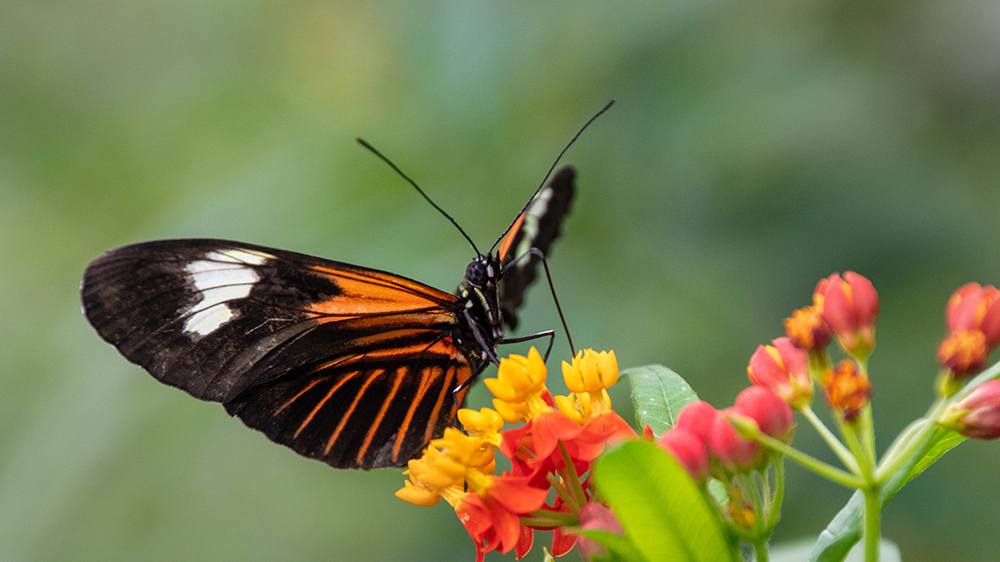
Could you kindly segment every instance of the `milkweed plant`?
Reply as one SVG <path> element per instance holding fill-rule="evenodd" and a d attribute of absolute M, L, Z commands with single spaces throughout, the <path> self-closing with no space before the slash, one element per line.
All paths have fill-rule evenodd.
<path fill-rule="evenodd" d="M 751 383 L 728 408 L 719 409 L 701 400 L 682 378 L 662 365 L 633 368 L 620 373 L 614 352 L 581 351 L 560 367 L 570 395 L 554 397 L 546 387 L 547 367 L 537 350 L 501 360 L 496 378 L 484 381 L 494 397 L 492 409 L 458 411 L 463 430 L 450 428 L 407 466 L 405 486 L 395 495 L 421 507 L 448 501 L 475 544 L 478 562 L 490 551 L 513 552 L 518 560 L 532 549 L 535 530 L 553 530 L 544 558 L 563 556 L 575 548 L 585 560 L 712 562 L 781 560 L 842 561 L 860 540 L 864 561 L 899 560 L 898 549 L 880 540 L 880 516 L 895 493 L 962 440 L 1000 438 L 1000 363 L 984 371 L 989 353 L 1000 343 L 1000 289 L 971 283 L 957 289 L 946 305 L 947 334 L 937 349 L 936 399 L 924 416 L 907 426 L 880 457 L 876 454 L 871 398 L 873 390 L 867 361 L 874 348 L 879 302 L 875 288 L 866 277 L 850 271 L 820 280 L 807 307 L 795 311 L 784 323 L 786 335 L 756 349 L 746 368 Z M 780 521 L 787 460 L 856 492 L 813 544 L 796 550 L 769 549 L 769 539 Z M 826 463 L 792 446 L 796 421 L 805 421 L 834 452 L 840 466 Z M 631 383 L 639 433 L 614 411 L 607 390 L 622 377 Z M 813 411 L 817 386 L 837 425 L 830 429 Z M 496 452 L 510 461 L 511 470 L 496 474 Z M 835 339 L 839 360 L 835 362 L 829 349 Z"/>

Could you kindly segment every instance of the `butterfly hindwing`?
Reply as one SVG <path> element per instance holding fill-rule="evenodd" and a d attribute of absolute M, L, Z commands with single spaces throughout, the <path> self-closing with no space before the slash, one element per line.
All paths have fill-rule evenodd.
<path fill-rule="evenodd" d="M 85 314 L 101 336 L 163 383 L 182 389 L 200 399 L 224 403 L 228 411 L 280 443 L 337 467 L 371 467 L 403 464 L 452 421 L 465 392 L 453 396 L 451 391 L 472 375 L 467 353 L 457 348 L 450 334 L 456 329 L 456 297 L 396 275 L 294 253 L 224 240 L 167 240 L 122 247 L 102 255 L 87 268 L 81 290 Z"/>
<path fill-rule="evenodd" d="M 575 190 L 575 169 L 571 166 L 564 166 L 557 170 L 549 182 L 535 197 L 519 217 L 499 246 L 498 255 L 504 267 L 500 298 L 501 307 L 504 320 L 511 329 L 516 329 L 518 322 L 517 311 L 523 303 L 525 292 L 536 277 L 540 258 L 534 255 L 526 255 L 531 248 L 537 248 L 544 255 L 548 256 L 552 243 L 561 233 L 563 221 L 570 209 Z"/>

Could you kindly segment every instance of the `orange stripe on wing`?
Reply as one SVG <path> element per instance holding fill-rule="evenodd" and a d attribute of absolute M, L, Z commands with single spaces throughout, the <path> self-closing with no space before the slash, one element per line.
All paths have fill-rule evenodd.
<path fill-rule="evenodd" d="M 398 461 L 398 457 L 401 446 L 409 430 L 409 426 L 416 410 L 422 402 L 425 395 L 434 382 L 438 375 L 436 367 L 426 367 L 420 371 L 417 375 L 420 381 L 419 386 L 414 396 L 411 401 L 410 406 L 397 433 L 392 456 L 393 462 Z"/>
<path fill-rule="evenodd" d="M 451 366 L 446 372 L 445 379 L 440 393 L 433 409 L 427 421 L 427 425 L 423 441 L 428 442 L 433 438 L 434 430 L 437 424 L 437 421 L 446 396 L 455 386 L 452 382 L 457 369 Z"/>
<path fill-rule="evenodd" d="M 333 434 L 331 436 L 324 450 L 324 455 L 328 454 L 339 437 L 343 429 L 358 405 L 368 387 L 386 370 L 378 369 L 371 373 L 358 391 L 348 409 L 345 413 Z"/>
<path fill-rule="evenodd" d="M 330 390 L 324 398 L 317 404 L 297 430 L 293 437 L 293 438 L 297 438 L 304 429 L 312 420 L 315 415 L 341 386 L 356 376 L 359 373 L 356 371 L 351 373 L 346 374 L 342 379 L 332 386 Z"/>
<path fill-rule="evenodd" d="M 271 417 L 279 415 L 283 410 L 294 402 L 304 394 L 321 382 L 328 381 L 330 377 L 323 377 L 310 382 L 307 386 L 296 394 L 273 413 Z"/>
<path fill-rule="evenodd" d="M 345 366 L 364 357 L 363 355 L 352 355 L 334 359 L 326 362 L 313 369 L 307 374 L 311 374 L 319 371 L 338 366 Z M 330 376 L 326 376 L 317 379 L 313 381 L 295 395 L 273 413 L 271 417 L 276 416 L 316 385 L 321 382 L 329 380 Z"/>
<path fill-rule="evenodd" d="M 387 410 L 391 404 L 394 397 L 398 391 L 407 371 L 406 367 L 401 367 L 396 370 L 395 377 L 388 395 L 384 400 L 382 405 L 379 411 L 376 415 L 356 457 L 356 463 L 361 464 L 362 459 L 370 446 L 375 433 L 383 421 Z"/>

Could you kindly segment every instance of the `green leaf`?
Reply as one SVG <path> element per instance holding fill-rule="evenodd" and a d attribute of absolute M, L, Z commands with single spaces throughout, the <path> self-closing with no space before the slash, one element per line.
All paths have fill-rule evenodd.
<path fill-rule="evenodd" d="M 635 545 L 628 537 L 605 531 L 580 530 L 575 533 L 600 543 L 608 550 L 607 554 L 602 556 L 596 556 L 591 559 L 597 562 L 648 562 Z"/>
<path fill-rule="evenodd" d="M 632 387 L 632 397 L 638 425 L 641 430 L 647 423 L 656 435 L 660 435 L 672 427 L 681 408 L 688 403 L 698 400 L 698 396 L 684 379 L 672 370 L 660 365 L 651 365 L 625 370 L 620 375 L 629 377 Z"/>
<path fill-rule="evenodd" d="M 651 442 L 636 440 L 626 442 L 618 449 L 605 454 L 598 462 L 594 470 L 595 483 L 599 492 L 614 509 L 628 536 L 645 558 L 652 561 L 667 560 L 674 562 L 736 562 L 718 517 L 698 487 L 682 467 L 666 453 Z"/>
<path fill-rule="evenodd" d="M 809 539 L 805 539 L 777 545 L 769 550 L 771 562 L 799 562 L 808 558 L 813 541 Z M 902 562 L 901 554 L 897 545 L 888 539 L 882 538 L 880 545 L 880 562 Z M 864 562 L 864 551 L 862 545 L 856 545 L 846 557 L 845 562 Z"/>
<path fill-rule="evenodd" d="M 810 562 L 839 562 L 845 559 L 851 549 L 861 538 L 864 497 L 862 491 L 857 491 L 821 534 L 815 544 L 809 558 Z M 881 492 L 883 509 L 902 487 L 925 470 L 948 451 L 966 439 L 955 431 L 949 431 L 935 441 L 921 455 L 917 455 L 898 472 L 885 483 Z"/>

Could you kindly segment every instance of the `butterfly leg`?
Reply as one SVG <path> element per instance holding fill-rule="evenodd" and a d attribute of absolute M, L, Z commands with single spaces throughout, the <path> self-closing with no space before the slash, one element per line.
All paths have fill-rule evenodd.
<path fill-rule="evenodd" d="M 519 343 L 545 337 L 549 338 L 548 346 L 544 355 L 543 358 L 546 362 L 554 344 L 555 334 L 554 330 L 548 330 L 546 331 L 540 332 L 533 334 L 511 338 L 502 339 L 498 344 L 506 344 Z"/>
<path fill-rule="evenodd" d="M 465 381 L 459 385 L 452 391 L 454 396 L 456 395 L 470 386 L 477 380 L 479 375 L 488 367 L 489 363 L 487 362 L 483 362 L 472 375 Z"/>
<path fill-rule="evenodd" d="M 471 330 L 485 355 L 484 359 L 488 357 L 491 363 L 499 365 L 499 361 L 494 352 L 493 348 L 486 343 L 477 325 L 469 313 L 468 309 L 463 309 L 463 313 L 468 326 Z"/>

